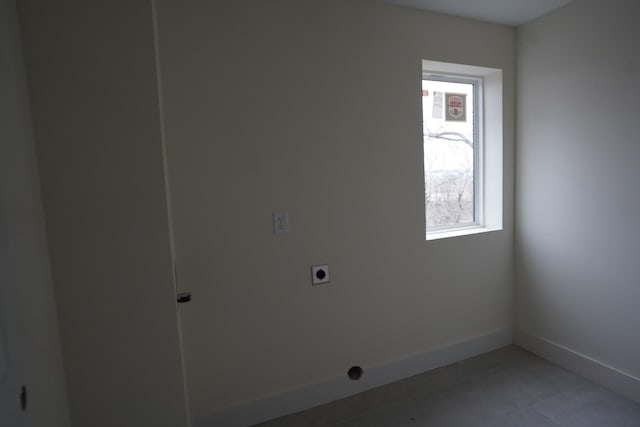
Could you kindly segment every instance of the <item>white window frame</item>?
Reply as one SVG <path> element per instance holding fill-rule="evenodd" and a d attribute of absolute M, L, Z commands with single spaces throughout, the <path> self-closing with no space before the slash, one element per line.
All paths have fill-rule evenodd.
<path fill-rule="evenodd" d="M 473 152 L 473 221 L 459 224 L 430 227 L 427 233 L 432 233 L 445 232 L 460 229 L 469 229 L 483 226 L 483 187 L 483 155 L 482 106 L 483 78 L 480 76 L 469 76 L 458 74 L 452 74 L 436 73 L 428 71 L 423 71 L 423 80 L 437 81 L 439 82 L 468 84 L 472 86 L 473 96 L 473 133 L 472 140 L 473 144 L 472 148 Z"/>
<path fill-rule="evenodd" d="M 426 228 L 426 211 L 424 217 L 426 241 L 488 232 L 502 229 L 503 187 L 502 179 L 503 173 L 503 122 L 502 99 L 502 70 L 498 69 L 442 62 L 422 60 L 422 79 L 449 82 L 474 84 L 474 223 L 433 227 Z"/>

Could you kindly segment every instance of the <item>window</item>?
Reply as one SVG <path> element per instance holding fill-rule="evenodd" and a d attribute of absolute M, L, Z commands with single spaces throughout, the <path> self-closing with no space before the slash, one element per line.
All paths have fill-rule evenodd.
<path fill-rule="evenodd" d="M 476 104 L 482 84 L 482 80 L 436 75 L 424 75 L 422 82 L 424 154 L 426 226 L 431 230 L 456 228 L 466 226 L 477 226 L 481 221 L 480 215 L 482 211 L 479 188 L 480 186 L 479 161 L 482 147 L 481 134 L 478 128 L 478 109 Z"/>
<path fill-rule="evenodd" d="M 501 70 L 423 60 L 422 95 L 425 194 L 425 219 L 427 240 L 491 231 L 502 228 L 502 77 Z"/>

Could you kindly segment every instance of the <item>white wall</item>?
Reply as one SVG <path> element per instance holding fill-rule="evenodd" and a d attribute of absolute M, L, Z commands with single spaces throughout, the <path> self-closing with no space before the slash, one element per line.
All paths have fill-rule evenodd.
<path fill-rule="evenodd" d="M 68 426 L 69 421 L 61 350 L 59 340 L 58 321 L 54 299 L 35 152 L 21 46 L 14 0 L 0 0 L 0 112 L 0 353 L 0 423 L 4 426 L 59 427 Z M 19 396 L 22 384 L 27 388 L 27 411 L 21 412 Z"/>
<path fill-rule="evenodd" d="M 640 381 L 640 341 L 637 336 L 640 325 L 640 280 L 638 212 L 640 208 L 638 194 L 640 150 L 640 56 L 638 52 L 640 4 L 635 0 L 577 0 L 558 11 L 522 27 L 518 31 L 518 72 L 517 227 L 517 326 L 521 333 L 608 366 Z"/>
<path fill-rule="evenodd" d="M 348 367 L 357 364 L 367 368 L 512 325 L 513 165 L 515 29 L 374 3 L 357 1 L 193 1 L 185 2 L 159 1 L 160 49 L 171 187 L 174 206 L 180 286 L 194 292 L 194 302 L 182 312 L 187 372 L 192 412 L 199 419 L 228 407 L 336 377 L 345 378 Z M 420 87 L 422 58 L 504 69 L 505 91 L 504 231 L 431 242 L 425 242 Z M 288 210 L 291 223 L 290 235 L 273 237 L 271 218 L 273 210 Z M 309 266 L 327 262 L 331 269 L 331 285 L 311 287 Z"/>
<path fill-rule="evenodd" d="M 178 427 L 187 425 L 166 198 L 151 2 L 88 2 L 77 0 L 46 2 L 24 0 L 19 4 L 36 139 L 54 282 L 58 305 L 72 421 L 75 426 L 107 427 L 120 426 Z"/>

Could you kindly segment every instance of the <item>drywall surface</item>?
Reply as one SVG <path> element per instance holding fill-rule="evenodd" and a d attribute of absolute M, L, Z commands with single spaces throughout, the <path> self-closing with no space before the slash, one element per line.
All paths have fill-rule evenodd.
<path fill-rule="evenodd" d="M 20 39 L 14 0 L 0 0 L 0 112 L 0 354 L 0 422 L 3 426 L 64 427 L 69 425 L 69 419 L 57 315 L 52 284 L 31 120 Z M 26 390 L 27 402 L 26 411 L 22 411 L 19 398 L 23 384 Z"/>
<path fill-rule="evenodd" d="M 640 206 L 638 196 L 640 149 L 640 57 L 638 53 L 640 3 L 634 0 L 616 0 L 605 3 L 597 0 L 578 0 L 555 12 L 519 29 L 518 81 L 517 218 L 517 284 L 516 299 L 517 327 L 529 335 L 548 341 L 640 379 L 640 341 L 637 336 L 640 323 L 640 280 L 638 211 Z"/>
<path fill-rule="evenodd" d="M 159 2 L 160 55 L 171 192 L 173 199 L 180 287 L 193 292 L 194 301 L 181 312 L 191 412 L 197 419 L 228 407 L 343 375 L 353 365 L 372 366 L 512 325 L 512 210 L 515 29 L 368 2 L 275 0 L 242 2 L 222 1 Z M 421 112 L 421 62 L 423 58 L 503 69 L 505 87 L 504 154 L 505 202 L 503 231 L 436 241 L 425 242 Z M 272 231 L 272 212 L 289 212 L 290 234 L 275 236 Z M 329 264 L 331 283 L 312 287 L 310 266 Z"/>
<path fill-rule="evenodd" d="M 19 7 L 35 128 L 36 141 L 55 289 L 58 303 L 72 422 L 77 426 L 107 427 L 124 426 L 174 427 L 187 425 L 166 198 L 151 2 L 21 1 Z"/>

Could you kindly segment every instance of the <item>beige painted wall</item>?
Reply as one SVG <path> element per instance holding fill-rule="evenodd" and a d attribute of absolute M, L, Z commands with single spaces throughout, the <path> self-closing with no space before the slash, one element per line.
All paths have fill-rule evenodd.
<path fill-rule="evenodd" d="M 0 422 L 1 426 L 64 427 L 69 426 L 69 418 L 61 349 L 59 340 L 58 317 L 54 296 L 38 174 L 29 103 L 17 16 L 14 0 L 0 0 L 0 309 Z M 24 384 L 27 394 L 27 411 L 21 411 L 19 395 Z"/>
<path fill-rule="evenodd" d="M 24 0 L 19 4 L 44 204 L 73 425 L 97 427 L 129 426 L 172 427 L 187 426 L 187 420 L 175 299 L 164 172 L 151 2 L 86 2 L 78 0 L 48 2 Z"/>
<path fill-rule="evenodd" d="M 182 313 L 186 365 L 192 411 L 196 418 L 242 402 L 345 374 L 354 363 L 366 368 L 469 337 L 512 326 L 512 280 L 515 29 L 362 1 L 159 1 L 160 54 L 170 174 L 181 288 L 193 291 L 194 301 Z M 504 69 L 504 231 L 430 242 L 424 240 L 424 191 L 422 158 L 420 81 L 422 58 Z M 272 211 L 288 210 L 292 231 L 286 236 L 272 236 Z M 331 285 L 310 286 L 310 265 L 328 263 L 331 269 Z"/>
<path fill-rule="evenodd" d="M 638 197 L 640 146 L 639 142 L 640 57 L 638 53 L 640 3 L 634 0 L 576 0 L 560 10 L 520 28 L 518 32 L 518 110 L 517 285 L 516 290 L 517 326 L 522 332 L 550 342 L 640 379 L 640 342 L 638 338 L 640 290 L 638 254 L 640 231 L 637 212 L 640 208 Z"/>

